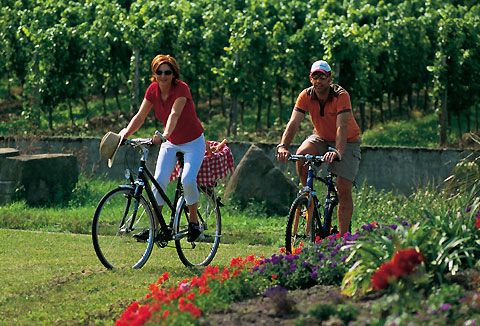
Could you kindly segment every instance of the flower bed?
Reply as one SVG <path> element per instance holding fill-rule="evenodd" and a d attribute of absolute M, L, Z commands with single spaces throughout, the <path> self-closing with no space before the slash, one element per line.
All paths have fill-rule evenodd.
<path fill-rule="evenodd" d="M 424 220 L 414 224 L 403 222 L 396 225 L 364 225 L 354 234 L 347 234 L 343 237 L 330 237 L 311 246 L 301 246 L 291 255 L 285 255 L 284 249 L 268 258 L 251 256 L 232 259 L 229 268 L 207 267 L 202 274 L 169 287 L 167 272 L 151 286 L 143 304 L 136 302 L 128 307 L 116 325 L 142 325 L 146 324 L 163 325 L 200 325 L 203 318 L 208 318 L 208 313 L 236 301 L 263 294 L 275 301 L 287 312 L 295 310 L 295 302 L 288 300 L 287 291 L 292 289 L 307 288 L 317 284 L 341 286 L 342 292 L 348 297 L 360 297 L 375 293 L 385 299 L 360 312 L 353 306 L 337 305 L 322 303 L 312 308 L 308 318 L 316 322 L 336 318 L 349 325 L 396 325 L 406 323 L 429 325 L 447 324 L 466 325 L 478 325 L 480 321 L 480 273 L 468 280 L 467 289 L 455 283 L 454 276 L 467 269 L 479 270 L 480 264 L 480 214 L 478 200 L 473 207 L 469 206 L 464 212 L 450 212 L 442 216 L 426 216 Z"/>

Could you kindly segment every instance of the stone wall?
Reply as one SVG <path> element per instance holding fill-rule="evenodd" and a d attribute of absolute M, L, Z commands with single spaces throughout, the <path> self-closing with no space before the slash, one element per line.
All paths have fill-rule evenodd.
<path fill-rule="evenodd" d="M 18 199 L 25 199 L 28 205 L 39 205 L 50 204 L 57 201 L 60 202 L 69 199 L 70 195 L 78 180 L 78 165 L 76 155 L 59 153 L 53 154 L 20 154 L 18 150 L 10 148 L 0 148 L 0 204 L 12 201 Z"/>
<path fill-rule="evenodd" d="M 437 149 L 419 148 L 362 146 L 362 158 L 356 182 L 360 187 L 364 182 L 378 189 L 390 190 L 395 189 L 408 195 L 417 187 L 428 184 L 437 185 L 451 173 L 454 166 L 465 154 L 462 150 L 452 149 Z M 116 155 L 114 164 L 112 168 L 108 169 L 106 159 L 100 157 L 98 148 L 101 138 L 36 137 L 32 138 L 22 137 L 6 137 L 0 136 L 0 147 L 18 148 L 20 152 L 37 153 L 62 153 L 73 154 L 77 157 L 80 170 L 85 173 L 96 175 L 102 175 L 109 178 L 122 178 L 126 167 L 136 169 L 139 156 L 134 150 L 121 147 Z M 267 155 L 282 171 L 295 173 L 294 163 L 279 163 L 274 159 L 275 144 L 267 143 L 254 143 L 263 150 Z M 227 144 L 233 152 L 235 166 L 237 166 L 243 156 L 251 146 L 252 142 L 231 142 Z M 154 170 L 158 147 L 152 150 L 149 157 L 149 166 Z M 292 146 L 292 153 L 297 147 Z"/>

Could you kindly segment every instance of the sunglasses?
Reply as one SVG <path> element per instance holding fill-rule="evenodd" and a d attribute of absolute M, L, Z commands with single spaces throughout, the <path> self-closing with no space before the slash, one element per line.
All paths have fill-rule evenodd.
<path fill-rule="evenodd" d="M 171 75 L 174 72 L 171 70 L 161 70 L 159 69 L 158 71 L 157 69 L 155 74 L 159 76 L 162 76 L 160 75 L 165 74 L 167 76 Z"/>
<path fill-rule="evenodd" d="M 312 78 L 312 79 L 316 80 L 318 79 L 325 80 L 330 76 L 323 74 L 315 74 L 311 76 Z"/>

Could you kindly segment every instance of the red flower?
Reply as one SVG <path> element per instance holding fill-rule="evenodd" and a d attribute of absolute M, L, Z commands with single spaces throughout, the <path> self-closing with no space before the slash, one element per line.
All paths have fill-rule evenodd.
<path fill-rule="evenodd" d="M 166 310 L 162 313 L 161 317 L 164 318 L 168 317 L 170 314 L 169 310 L 168 309 Z"/>
<path fill-rule="evenodd" d="M 378 270 L 372 274 L 371 279 L 372 288 L 375 290 L 380 290 L 388 288 L 389 284 L 389 274 L 380 269 Z"/>
<path fill-rule="evenodd" d="M 392 260 L 381 265 L 381 266 L 377 271 L 372 274 L 371 278 L 372 288 L 375 290 L 387 289 L 392 278 L 399 278 L 411 274 L 415 271 L 416 266 L 426 262 L 426 260 L 423 254 L 415 249 L 411 248 L 412 249 L 404 249 L 396 252 Z"/>
<path fill-rule="evenodd" d="M 400 277 L 406 274 L 412 274 L 415 270 L 416 266 L 426 262 L 424 255 L 420 252 L 415 249 L 411 248 L 412 249 L 406 249 L 397 251 L 393 259 L 393 263 L 395 267 L 393 276 Z"/>
<path fill-rule="evenodd" d="M 475 225 L 480 231 L 480 217 L 476 219 Z"/>
<path fill-rule="evenodd" d="M 201 288 L 198 293 L 200 294 L 198 295 L 202 294 L 206 293 L 205 294 L 210 292 L 210 289 L 209 289 L 205 287 L 203 288 Z"/>
<path fill-rule="evenodd" d="M 285 253 L 286 251 L 285 247 L 281 247 L 280 249 L 280 253 Z"/>
<path fill-rule="evenodd" d="M 195 294 L 194 292 L 190 292 L 186 297 L 187 300 L 193 301 L 195 298 Z"/>
<path fill-rule="evenodd" d="M 273 274 L 271 278 L 272 281 L 276 279 L 278 276 L 278 274 Z"/>

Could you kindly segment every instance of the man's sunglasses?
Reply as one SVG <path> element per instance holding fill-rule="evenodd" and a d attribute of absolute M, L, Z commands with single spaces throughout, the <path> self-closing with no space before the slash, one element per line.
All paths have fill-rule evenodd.
<path fill-rule="evenodd" d="M 312 77 L 312 79 L 317 80 L 317 79 L 326 80 L 329 76 L 330 75 L 320 74 L 314 74 L 310 77 Z"/>
<path fill-rule="evenodd" d="M 171 70 L 161 70 L 159 69 L 158 71 L 157 69 L 155 74 L 159 76 L 162 76 L 160 75 L 165 74 L 167 76 L 171 75 L 174 72 Z"/>

